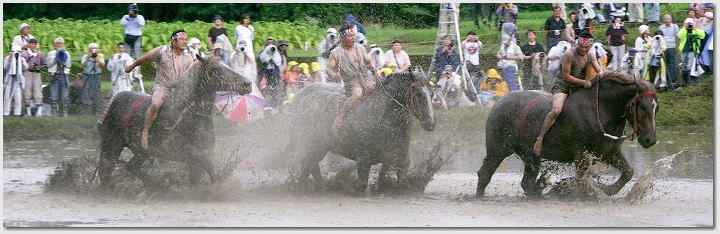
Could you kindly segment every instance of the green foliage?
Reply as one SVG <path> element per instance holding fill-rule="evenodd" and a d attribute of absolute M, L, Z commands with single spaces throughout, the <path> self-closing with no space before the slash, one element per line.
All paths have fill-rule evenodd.
<path fill-rule="evenodd" d="M 664 126 L 676 126 L 703 125 L 712 126 L 713 122 L 713 77 L 709 76 L 705 76 L 701 80 L 699 85 L 687 87 L 678 92 L 668 92 L 660 93 L 658 98 L 660 109 L 657 115 L 657 124 Z"/>
<path fill-rule="evenodd" d="M 17 26 L 24 21 L 31 26 L 33 35 L 37 38 L 42 51 L 48 51 L 54 49 L 53 42 L 54 38 L 61 37 L 65 39 L 66 48 L 73 56 L 87 53 L 87 45 L 93 42 L 98 43 L 101 51 L 107 55 L 114 53 L 117 43 L 124 41 L 124 30 L 117 20 L 76 20 L 59 18 L 51 20 L 47 19 L 35 19 L 19 20 L 15 19 L 5 20 L 3 29 L 4 49 L 9 50 L 13 37 L 19 34 Z M 304 47 L 305 42 L 315 45 L 322 40 L 322 29 L 316 25 L 288 22 L 254 22 L 253 24 L 256 29 L 256 39 L 254 43 L 256 48 L 262 46 L 266 37 L 271 36 L 277 39 L 287 40 L 291 47 L 298 48 Z M 208 30 L 212 27 L 211 23 L 199 21 L 187 22 L 162 22 L 148 21 L 143 29 L 143 49 L 146 51 L 157 46 L 169 44 L 171 32 L 182 28 L 187 32 L 189 37 L 195 37 L 205 43 Z M 234 42 L 234 28 L 239 22 L 230 21 L 225 23 L 230 38 Z M 203 47 L 207 46 L 203 42 Z"/>

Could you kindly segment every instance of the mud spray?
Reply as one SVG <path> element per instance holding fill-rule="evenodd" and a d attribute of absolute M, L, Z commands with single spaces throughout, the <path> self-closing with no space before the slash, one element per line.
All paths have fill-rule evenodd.
<path fill-rule="evenodd" d="M 220 181 L 210 185 L 206 174 L 201 182 L 205 185 L 190 186 L 185 163 L 154 158 L 146 162 L 142 169 L 160 182 L 152 188 L 147 187 L 124 168 L 122 161 L 117 165 L 113 174 L 112 186 L 108 189 L 100 188 L 97 172 L 98 156 L 94 154 L 86 155 L 62 162 L 49 177 L 44 186 L 44 191 L 97 195 L 101 194 L 131 199 L 158 199 L 231 200 L 244 192 L 260 192 L 285 193 L 292 195 L 297 193 L 336 192 L 343 194 L 363 194 L 353 186 L 358 181 L 354 161 L 345 159 L 330 153 L 321 163 L 321 170 L 325 179 L 325 185 L 298 185 L 300 158 L 298 154 L 283 155 L 283 149 L 289 140 L 287 115 L 278 114 L 265 119 L 243 124 L 237 124 L 217 119 L 215 129 L 216 139 L 214 152 L 211 156 Z M 410 157 L 413 161 L 407 177 L 400 181 L 394 173 L 389 173 L 383 178 L 379 178 L 380 164 L 372 165 L 369 194 L 384 191 L 391 193 L 422 193 L 432 178 L 449 159 L 452 153 L 447 153 L 438 142 L 429 152 L 418 152 Z M 126 148 L 122 155 L 121 160 L 127 161 L 133 154 Z M 390 183 L 383 181 L 396 181 Z"/>

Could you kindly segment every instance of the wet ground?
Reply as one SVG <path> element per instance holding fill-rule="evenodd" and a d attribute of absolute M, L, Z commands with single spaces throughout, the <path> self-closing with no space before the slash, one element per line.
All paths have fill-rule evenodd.
<path fill-rule="evenodd" d="M 569 201 L 552 199 L 530 200 L 525 198 L 520 187 L 522 163 L 513 156 L 505 161 L 486 190 L 487 199 L 474 199 L 476 177 L 474 173 L 481 164 L 484 153 L 482 136 L 449 142 L 458 151 L 451 160 L 435 175 L 423 194 L 398 196 L 381 195 L 353 196 L 338 192 L 299 192 L 284 184 L 288 177 L 285 171 L 274 168 L 262 168 L 261 163 L 245 162 L 224 184 L 192 189 L 180 199 L 153 199 L 148 201 L 88 194 L 47 194 L 42 192 L 42 186 L 48 176 L 61 161 L 94 153 L 92 142 L 46 141 L 5 142 L 3 160 L 4 227 L 91 226 L 153 227 L 158 226 L 206 226 L 287 227 L 318 226 L 385 227 L 403 226 L 543 227 L 708 227 L 713 225 L 713 131 L 700 128 L 667 128 L 659 134 L 660 143 L 647 151 L 632 142 L 626 142 L 623 150 L 635 169 L 635 177 L 618 195 L 597 201 Z M 641 204 L 630 205 L 623 199 L 642 172 L 656 160 L 681 150 L 691 150 L 708 153 L 680 157 L 670 170 L 655 181 L 655 185 Z M 420 134 L 414 142 L 411 154 L 420 153 L 431 139 Z M 344 160 L 330 156 L 325 163 L 325 170 L 338 170 L 337 165 L 349 165 Z M 607 175 L 613 180 L 614 173 L 610 170 Z"/>

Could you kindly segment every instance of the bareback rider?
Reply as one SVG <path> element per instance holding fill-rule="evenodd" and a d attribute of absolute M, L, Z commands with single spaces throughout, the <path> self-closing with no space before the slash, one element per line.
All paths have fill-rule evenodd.
<path fill-rule="evenodd" d="M 151 60 L 156 62 L 156 73 L 155 84 L 153 88 L 152 102 L 146 113 L 141 142 L 142 147 L 148 149 L 148 139 L 149 129 L 157 116 L 158 110 L 162 106 L 164 99 L 172 90 L 172 88 L 177 79 L 183 75 L 190 67 L 194 60 L 193 56 L 184 52 L 187 46 L 187 35 L 184 30 L 179 30 L 171 33 L 171 46 L 164 45 L 157 47 L 141 57 L 130 65 L 125 68 L 126 73 L 132 72 L 133 68 Z"/>
<path fill-rule="evenodd" d="M 347 98 L 341 107 L 332 125 L 332 132 L 335 136 L 339 135 L 341 125 L 348 111 L 362 99 L 363 93 L 373 88 L 377 80 L 369 71 L 375 72 L 370 59 L 363 45 L 355 43 L 355 36 L 356 32 L 351 22 L 345 22 L 340 26 L 341 45 L 331 50 L 328 60 L 328 67 L 327 72 L 330 77 L 337 81 L 341 79 L 343 80 Z"/>
<path fill-rule="evenodd" d="M 587 76 L 588 67 L 592 67 L 597 74 L 600 70 L 600 66 L 595 57 L 589 55 L 589 51 L 592 45 L 592 35 L 586 32 L 582 32 L 579 36 L 578 43 L 570 53 L 566 53 L 562 58 L 561 72 L 559 76 L 555 78 L 551 91 L 553 95 L 552 109 L 546 116 L 541 131 L 535 142 L 534 149 L 536 155 L 540 155 L 544 136 L 561 112 L 565 101 L 568 95 L 580 87 L 585 88 L 589 88 L 593 85 L 590 81 L 591 77 Z"/>

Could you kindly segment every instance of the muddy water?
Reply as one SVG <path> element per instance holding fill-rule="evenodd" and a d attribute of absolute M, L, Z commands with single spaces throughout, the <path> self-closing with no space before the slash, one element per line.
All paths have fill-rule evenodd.
<path fill-rule="evenodd" d="M 410 155 L 420 154 L 433 142 L 443 138 L 448 148 L 457 151 L 427 187 L 424 195 L 394 197 L 386 196 L 369 196 L 357 197 L 335 192 L 298 193 L 282 185 L 289 176 L 277 168 L 240 168 L 222 185 L 200 189 L 199 193 L 214 195 L 212 199 L 197 199 L 190 196 L 184 200 L 157 200 L 145 201 L 77 194 L 42 194 L 42 185 L 48 175 L 61 161 L 94 153 L 94 143 L 87 141 L 39 141 L 7 142 L 3 145 L 4 227 L 88 226 L 349 226 L 476 226 L 485 227 L 508 226 L 619 226 L 634 227 L 677 226 L 684 227 L 713 226 L 713 157 L 687 157 L 680 160 L 668 177 L 658 180 L 646 201 L 638 205 L 628 205 L 622 199 L 636 180 L 631 181 L 619 194 L 609 199 L 595 202 L 573 202 L 553 200 L 526 200 L 519 185 L 523 165 L 516 157 L 509 157 L 503 164 L 486 191 L 488 199 L 478 200 L 473 198 L 477 178 L 474 174 L 481 164 L 484 154 L 484 134 L 469 131 L 460 135 L 430 137 L 432 133 L 416 135 Z M 677 128 L 662 128 L 658 136 L 659 143 L 646 151 L 633 142 L 625 142 L 623 151 L 635 169 L 637 176 L 657 159 L 682 150 L 696 150 L 713 154 L 713 132 L 704 128 Z M 327 161 L 343 161 L 331 156 Z M 543 214 L 544 219 L 538 219 L 536 214 Z M 130 156 L 129 152 L 123 152 L 124 157 Z"/>

